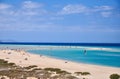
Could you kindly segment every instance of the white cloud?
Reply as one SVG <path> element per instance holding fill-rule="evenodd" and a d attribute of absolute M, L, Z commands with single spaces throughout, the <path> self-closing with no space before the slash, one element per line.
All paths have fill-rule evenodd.
<path fill-rule="evenodd" d="M 82 26 L 71 26 L 64 28 L 64 31 L 71 32 L 120 32 L 120 30 L 115 28 L 114 27 L 114 26 L 110 28 L 106 27 L 103 27 L 106 25 L 100 26 L 89 25 L 85 26 L 84 27 Z"/>
<path fill-rule="evenodd" d="M 8 16 L 6 15 L 19 16 L 25 16 L 23 15 L 27 16 L 25 15 L 29 16 L 40 15 L 45 14 L 48 12 L 43 8 L 43 4 L 37 2 L 29 1 L 24 1 L 21 5 L 21 7 L 15 7 L 15 6 L 3 3 L 0 3 L 0 14 L 3 14 L 0 16 L 4 15 Z"/>
<path fill-rule="evenodd" d="M 2 14 L 9 15 L 13 14 L 13 11 L 11 10 L 13 7 L 13 6 L 8 4 L 0 3 L 0 14 L 2 17 Z"/>
<path fill-rule="evenodd" d="M 6 22 L 5 24 L 0 24 L 0 31 L 49 31 L 53 30 L 52 31 L 56 30 L 53 28 L 55 28 L 53 24 L 51 23 L 44 23 L 36 24 L 38 23 L 34 24 L 36 23 L 32 23 L 32 21 L 27 22 L 25 21 L 20 21 L 22 22 L 17 21 L 13 21 L 16 23 L 10 22 L 12 23 L 7 22 L 9 23 Z M 50 30 L 50 29 L 51 29 L 51 30 Z"/>
<path fill-rule="evenodd" d="M 85 12 L 87 8 L 85 6 L 81 5 L 68 5 L 66 6 L 62 9 L 61 14 L 70 14 L 77 13 L 81 13 Z"/>
<path fill-rule="evenodd" d="M 42 7 L 43 5 L 39 3 L 30 1 L 24 1 L 23 4 L 23 8 L 33 9 Z"/>
<path fill-rule="evenodd" d="M 0 14 L 0 31 L 14 30 L 23 31 L 23 30 L 26 31 L 47 31 L 45 30 L 50 31 L 48 30 L 57 31 L 83 31 L 88 30 L 86 31 L 90 31 L 94 30 L 90 28 L 86 29 L 88 28 L 82 28 L 78 26 L 79 27 L 75 26 L 77 27 L 74 26 L 66 28 L 66 26 L 64 27 L 65 26 L 60 26 L 56 24 L 55 26 L 54 23 L 55 20 L 62 20 L 65 18 L 58 15 L 54 15 L 55 13 L 51 12 L 54 14 L 48 14 L 46 10 L 44 8 L 41 3 L 34 2 L 30 1 L 24 1 L 21 5 L 21 7 L 16 7 L 11 5 L 5 4 L 0 4 L 0 13 L 5 14 L 3 15 Z M 79 13 L 83 14 L 88 13 L 96 13 L 96 11 L 99 15 L 100 14 L 104 17 L 109 17 L 111 14 L 111 12 L 108 12 L 113 9 L 107 6 L 91 7 L 93 8 L 89 7 L 79 4 L 75 5 L 75 4 L 73 5 L 68 5 L 64 6 L 62 10 L 59 12 L 62 14 L 72 14 Z M 51 23 L 50 22 L 50 21 L 53 22 L 53 24 Z M 10 14 L 12 15 L 9 15 Z M 36 15 L 38 16 L 35 16 Z"/>
<path fill-rule="evenodd" d="M 109 12 L 101 12 L 101 15 L 104 17 L 108 17 L 113 13 Z"/>
<path fill-rule="evenodd" d="M 29 1 L 24 1 L 22 5 L 22 8 L 18 11 L 15 13 L 18 15 L 22 14 L 23 15 L 33 16 L 36 15 L 46 14 L 48 12 L 44 9 L 43 8 L 43 4 L 37 2 Z"/>
<path fill-rule="evenodd" d="M 70 4 L 65 6 L 62 8 L 62 10 L 58 13 L 63 15 L 66 14 L 99 14 L 103 16 L 104 17 L 109 17 L 111 15 L 113 8 L 113 7 L 105 5 L 106 6 L 96 6 L 90 7 L 79 4 L 73 4 L 75 5 Z"/>
<path fill-rule="evenodd" d="M 17 11 L 16 11 L 15 15 L 21 16 L 19 15 L 23 16 L 21 15 L 26 16 L 33 16 L 40 15 L 38 16 L 43 15 L 47 13 L 47 11 L 43 9 L 38 9 L 40 8 L 36 9 L 21 9 Z"/>
<path fill-rule="evenodd" d="M 0 10 L 3 10 L 11 8 L 12 6 L 7 4 L 1 3 L 0 4 Z"/>
<path fill-rule="evenodd" d="M 46 15 L 46 10 L 44 8 L 41 3 L 33 2 L 29 1 L 25 1 L 19 6 L 21 7 L 16 7 L 13 5 L 4 4 L 0 4 L 0 31 L 9 31 L 7 30 L 11 31 L 9 30 L 13 31 L 16 30 L 21 31 L 26 30 L 24 31 L 29 30 L 40 30 L 41 28 L 41 31 L 43 27 L 42 26 L 43 23 L 46 22 L 46 16 L 44 18 L 44 15 Z"/>
<path fill-rule="evenodd" d="M 94 11 L 108 11 L 113 9 L 113 7 L 109 6 L 95 6 Z"/>
<path fill-rule="evenodd" d="M 93 10 L 93 12 L 97 12 L 100 13 L 101 16 L 106 17 L 110 17 L 111 14 L 112 16 L 112 11 L 114 8 L 110 6 L 96 6 Z"/>

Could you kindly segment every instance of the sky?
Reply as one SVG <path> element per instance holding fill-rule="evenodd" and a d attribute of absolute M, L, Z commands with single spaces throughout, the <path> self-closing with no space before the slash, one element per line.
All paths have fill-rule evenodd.
<path fill-rule="evenodd" d="M 0 41 L 5 42 L 61 42 L 90 43 L 120 43 L 120 0 L 0 0 Z"/>

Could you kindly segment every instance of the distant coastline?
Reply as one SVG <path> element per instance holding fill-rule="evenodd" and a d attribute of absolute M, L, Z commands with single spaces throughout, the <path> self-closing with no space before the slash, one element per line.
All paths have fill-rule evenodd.
<path fill-rule="evenodd" d="M 72 43 L 74 42 L 70 43 L 66 43 L 60 42 L 62 43 L 54 42 L 0 42 L 0 44 L 13 44 L 17 45 L 15 44 L 22 45 L 53 45 L 66 46 L 119 46 L 120 48 L 120 43 Z"/>

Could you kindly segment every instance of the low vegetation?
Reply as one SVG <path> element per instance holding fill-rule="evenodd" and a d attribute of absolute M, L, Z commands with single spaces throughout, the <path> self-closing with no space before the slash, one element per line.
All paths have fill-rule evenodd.
<path fill-rule="evenodd" d="M 14 67 L 15 65 L 15 63 L 7 63 L 9 62 L 2 59 L 0 59 L 0 68 L 5 67 Z"/>
<path fill-rule="evenodd" d="M 120 75 L 116 74 L 111 74 L 110 77 L 110 79 L 120 79 Z"/>
<path fill-rule="evenodd" d="M 10 79 L 27 79 L 29 77 L 35 77 L 37 79 L 79 79 L 77 77 L 70 75 L 72 74 L 68 72 L 60 69 L 58 68 L 44 68 L 44 69 L 37 67 L 39 66 L 34 65 L 26 67 L 22 67 L 18 66 L 13 63 L 10 63 L 7 61 L 0 59 L 0 79 L 5 79 L 5 77 L 8 77 Z"/>
<path fill-rule="evenodd" d="M 24 67 L 24 69 L 29 69 L 27 70 L 38 67 L 35 65 L 30 65 L 32 66 Z"/>
<path fill-rule="evenodd" d="M 88 72 L 76 72 L 73 74 L 79 75 L 77 76 L 82 75 L 90 75 L 90 73 Z"/>
<path fill-rule="evenodd" d="M 58 68 L 44 68 L 44 69 L 37 67 L 39 66 L 33 65 L 26 67 L 22 67 L 18 66 L 14 63 L 11 63 L 2 59 L 0 59 L 0 79 L 6 79 L 7 76 L 9 79 L 27 79 L 29 77 L 35 77 L 37 79 L 80 79 L 76 77 L 77 76 L 83 76 L 90 75 L 92 75 L 88 72 L 76 72 L 74 73 L 75 76 L 73 76 L 73 74 L 72 74 L 66 71 L 62 70 Z M 120 75 L 118 74 L 111 74 L 110 77 L 110 79 L 120 79 Z M 82 78 L 85 79 L 87 78 Z"/>

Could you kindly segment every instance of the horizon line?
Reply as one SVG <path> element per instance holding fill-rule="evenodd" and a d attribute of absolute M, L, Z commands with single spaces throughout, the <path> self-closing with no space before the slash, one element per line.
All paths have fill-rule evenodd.
<path fill-rule="evenodd" d="M 120 46 L 120 43 L 86 43 L 80 42 L 82 43 L 78 42 L 79 43 L 75 42 L 0 42 L 0 44 L 15 44 L 28 45 L 60 45 L 71 46 L 69 45 L 74 46 Z"/>

